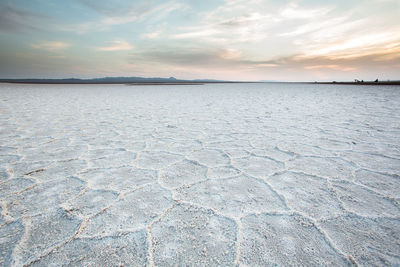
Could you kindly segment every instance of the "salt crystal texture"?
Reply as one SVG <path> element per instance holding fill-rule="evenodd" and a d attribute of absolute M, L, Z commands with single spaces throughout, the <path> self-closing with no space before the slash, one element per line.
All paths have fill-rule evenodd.
<path fill-rule="evenodd" d="M 368 86 L 270 83 L 210 84 L 199 86 L 55 85 L 0 84 L 0 266 L 59 266 L 63 265 L 104 266 L 166 266 L 177 265 L 222 266 L 373 265 L 400 265 L 400 86 Z"/>

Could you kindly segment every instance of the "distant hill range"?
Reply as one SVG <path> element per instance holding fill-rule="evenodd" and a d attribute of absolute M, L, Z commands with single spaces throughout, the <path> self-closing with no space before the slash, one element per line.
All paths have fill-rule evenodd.
<path fill-rule="evenodd" d="M 198 85 L 210 83 L 285 83 L 326 84 L 349 85 L 400 85 L 400 80 L 388 81 L 362 81 L 357 80 L 353 82 L 338 81 L 328 82 L 286 82 L 270 80 L 250 81 L 231 81 L 225 80 L 203 79 L 195 79 L 191 80 L 177 79 L 173 77 L 167 78 L 153 77 L 155 78 L 135 77 L 104 77 L 102 78 L 80 79 L 76 78 L 58 79 L 39 79 L 35 78 L 21 79 L 0 79 L 0 83 L 16 83 L 39 84 L 117 84 L 140 85 L 158 85 L 156 84 L 165 85 Z"/>
<path fill-rule="evenodd" d="M 161 78 L 157 77 L 155 78 L 133 77 L 106 77 L 102 78 L 82 79 L 73 78 L 61 79 L 0 79 L 0 82 L 13 83 L 26 83 L 49 84 L 192 84 L 215 83 L 233 83 L 233 81 L 216 80 L 208 79 L 201 79 L 189 80 L 177 79 L 173 77 L 167 78 Z"/>

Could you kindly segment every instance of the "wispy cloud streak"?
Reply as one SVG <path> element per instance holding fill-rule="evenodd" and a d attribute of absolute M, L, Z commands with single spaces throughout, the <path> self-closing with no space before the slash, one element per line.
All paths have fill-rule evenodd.
<path fill-rule="evenodd" d="M 64 50 L 71 46 L 71 44 L 66 42 L 58 41 L 51 41 L 47 42 L 43 42 L 37 43 L 30 45 L 35 49 L 40 49 L 50 51 Z"/>
<path fill-rule="evenodd" d="M 132 45 L 125 41 L 112 41 L 111 44 L 112 45 L 101 47 L 96 48 L 96 50 L 101 51 L 108 51 L 106 52 L 115 51 L 119 51 L 130 50 L 134 48 L 133 45 Z"/>

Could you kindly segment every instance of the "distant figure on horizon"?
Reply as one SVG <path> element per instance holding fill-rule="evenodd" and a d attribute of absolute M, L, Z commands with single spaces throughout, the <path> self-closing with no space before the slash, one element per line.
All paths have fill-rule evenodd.
<path fill-rule="evenodd" d="M 375 83 L 378 83 L 378 79 L 377 80 L 376 78 Z"/>

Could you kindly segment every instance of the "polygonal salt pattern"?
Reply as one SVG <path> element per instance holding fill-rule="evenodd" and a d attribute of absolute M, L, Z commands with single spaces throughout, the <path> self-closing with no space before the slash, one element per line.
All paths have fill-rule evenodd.
<path fill-rule="evenodd" d="M 325 178 L 347 180 L 352 180 L 352 172 L 357 168 L 349 162 L 339 158 L 310 157 L 299 157 L 287 163 L 288 169 L 297 172 L 303 172 L 310 175 L 320 176 Z"/>
<path fill-rule="evenodd" d="M 348 140 L 345 141 L 341 140 L 337 140 L 329 138 L 321 138 L 317 140 L 313 143 L 316 145 L 320 148 L 330 151 L 346 151 L 351 150 L 352 146 L 352 143 Z"/>
<path fill-rule="evenodd" d="M 208 167 L 214 167 L 218 166 L 230 164 L 230 160 L 228 156 L 223 152 L 219 150 L 211 149 L 201 149 L 203 150 L 198 150 L 192 153 L 188 156 L 188 158 L 196 161 Z"/>
<path fill-rule="evenodd" d="M 91 159 L 88 163 L 89 167 L 92 168 L 98 168 L 117 167 L 130 166 L 135 159 L 136 161 L 137 154 L 133 152 L 127 151 L 119 151 L 117 152 L 112 152 L 109 154 L 105 156 L 99 158 Z"/>
<path fill-rule="evenodd" d="M 152 225 L 151 229 L 152 243 L 152 252 L 155 266 L 169 266 L 173 265 L 184 266 L 188 265 L 207 266 L 228 266 L 233 265 L 236 254 L 236 225 L 233 220 L 216 214 L 212 211 L 208 209 L 198 208 L 187 205 L 177 205 L 166 213 L 166 215 Z"/>
<path fill-rule="evenodd" d="M 195 183 L 206 179 L 207 167 L 204 166 L 194 161 L 190 160 L 183 160 L 185 161 L 178 162 L 167 167 L 161 170 L 159 174 L 160 179 L 161 183 L 169 188 L 174 188 L 182 186 L 182 185 Z"/>
<path fill-rule="evenodd" d="M 0 183 L 0 199 L 2 199 L 13 193 L 19 192 L 35 184 L 34 180 L 22 178 L 15 178 L 6 181 L 2 183 Z"/>
<path fill-rule="evenodd" d="M 64 243 L 72 238 L 78 230 L 81 223 L 81 220 L 67 213 L 61 209 L 56 209 L 45 213 L 40 214 L 24 220 L 26 232 L 23 239 L 16 249 L 15 255 L 17 260 L 14 264 L 18 265 L 21 264 L 26 264 L 36 259 L 41 255 L 49 252 L 56 246 Z"/>
<path fill-rule="evenodd" d="M 90 216 L 94 215 L 98 213 L 115 201 L 118 197 L 118 193 L 113 191 L 101 190 L 89 190 L 79 195 L 62 206 L 70 212 L 79 216 L 84 217 Z"/>
<path fill-rule="evenodd" d="M 294 158 L 294 154 L 292 153 L 285 152 L 281 151 L 275 147 L 276 148 L 264 149 L 255 149 L 251 150 L 251 153 L 257 156 L 266 157 L 268 157 L 277 161 L 281 162 L 285 162 L 290 160 Z"/>
<path fill-rule="evenodd" d="M 41 149 L 42 153 L 46 153 L 47 151 L 51 152 L 68 151 L 69 149 L 68 144 L 69 146 L 70 139 L 65 137 L 61 137 L 59 138 L 53 139 L 49 141 L 40 144 Z M 47 131 L 49 131 L 49 127 L 48 127 L 40 129 L 41 133 L 34 133 L 33 136 L 41 135 L 45 136 L 52 135 Z"/>
<path fill-rule="evenodd" d="M 54 165 L 54 162 L 50 161 L 39 161 L 29 162 L 23 161 L 11 165 L 10 169 L 14 176 L 15 177 L 21 177 L 25 175 L 29 175 L 38 174 L 38 173 L 43 171 L 48 168 L 52 165 Z"/>
<path fill-rule="evenodd" d="M 65 202 L 79 194 L 86 186 L 84 182 L 74 177 L 68 177 L 63 180 L 55 180 L 45 183 L 41 183 L 34 187 L 6 199 L 5 200 L 5 204 L 7 208 L 8 215 L 17 218 L 23 215 L 33 215 L 41 213 L 49 209 L 51 209 Z"/>
<path fill-rule="evenodd" d="M 220 167 L 209 168 L 208 170 L 207 177 L 211 179 L 220 179 L 233 177 L 238 175 L 241 174 L 241 171 L 231 166 L 218 166 Z"/>
<path fill-rule="evenodd" d="M 266 178 L 273 174 L 283 170 L 285 165 L 282 163 L 266 157 L 250 156 L 250 157 L 235 159 L 233 161 L 233 166 L 240 170 L 246 174 L 259 178 Z"/>
<path fill-rule="evenodd" d="M 255 212 L 272 211 L 285 210 L 286 208 L 284 203 L 282 200 L 264 181 L 248 177 L 242 175 L 242 176 L 234 178 L 218 180 L 210 180 L 198 183 L 188 187 L 183 187 L 177 190 L 176 198 L 186 201 L 191 202 L 207 207 L 212 208 L 225 215 L 235 217 L 239 217 L 247 213 Z"/>
<path fill-rule="evenodd" d="M 225 141 L 213 142 L 210 143 L 206 146 L 219 149 L 224 149 L 222 150 L 229 149 L 238 149 L 249 150 L 252 148 L 251 143 L 250 141 L 245 138 L 248 138 L 250 136 L 244 136 L 245 139 L 241 139 L 229 137 L 226 138 L 229 139 Z"/>
<path fill-rule="evenodd" d="M 87 156 L 87 158 L 91 159 L 92 160 L 99 159 L 118 154 L 123 154 L 127 150 L 123 148 L 113 148 L 108 147 L 106 148 L 99 148 L 89 149 Z"/>
<path fill-rule="evenodd" d="M 53 85 L 0 84 L 0 115 L 0 265 L 9 266 L 34 265 L 39 266 L 81 265 L 86 266 L 153 266 L 176 265 L 246 266 L 285 265 L 399 265 L 399 238 L 400 201 L 399 192 L 400 148 L 400 90 L 396 87 L 261 83 L 241 84 L 207 84 L 200 86 Z"/>
<path fill-rule="evenodd" d="M 394 175 L 400 175 L 400 159 L 387 156 L 383 155 L 370 154 L 362 153 L 343 153 L 343 157 L 352 161 L 362 168 L 369 170 L 387 174 Z"/>
<path fill-rule="evenodd" d="M 355 172 L 355 182 L 362 184 L 383 195 L 389 197 L 395 198 L 399 198 L 400 186 L 400 176 L 396 175 L 386 175 L 373 172 L 366 170 L 360 170 Z"/>
<path fill-rule="evenodd" d="M 21 220 L 16 220 L 18 221 L 11 222 L 7 224 L 0 226 L 0 265 L 5 266 L 10 266 L 14 259 L 12 256 L 14 249 L 20 241 L 24 233 L 24 227 Z"/>
<path fill-rule="evenodd" d="M 126 145 L 124 146 L 127 150 L 135 152 L 138 152 L 144 150 L 146 146 L 146 142 L 142 141 L 135 141 L 133 142 L 127 142 L 129 143 L 121 142 Z"/>
<path fill-rule="evenodd" d="M 348 182 L 333 182 L 333 189 L 342 203 L 346 210 L 353 212 L 360 215 L 365 216 L 382 217 L 380 216 L 398 217 L 400 213 L 400 208 L 394 204 L 392 200 L 381 196 L 370 190 Z"/>
<path fill-rule="evenodd" d="M 56 159 L 59 161 L 63 161 L 68 160 L 75 159 L 80 157 L 87 153 L 87 146 L 68 146 L 68 141 L 67 144 L 55 142 L 51 142 L 44 146 L 42 146 L 32 149 L 27 150 L 21 152 L 25 155 L 24 158 L 25 161 L 50 161 Z M 51 144 L 51 147 L 48 146 Z"/>
<path fill-rule="evenodd" d="M 319 219 L 325 217 L 334 216 L 343 213 L 343 209 L 340 202 L 333 189 L 331 189 L 327 180 L 322 178 L 303 174 L 301 173 L 285 172 L 285 173 L 272 176 L 267 180 L 275 190 L 281 194 L 284 197 L 287 204 L 291 209 L 301 212 L 313 218 Z"/>
<path fill-rule="evenodd" d="M 338 154 L 332 151 L 326 150 L 316 146 L 310 145 L 294 142 L 280 142 L 277 146 L 278 149 L 285 152 L 303 156 L 318 157 L 331 157 L 335 155 L 337 155 Z"/>
<path fill-rule="evenodd" d="M 148 169 L 153 169 L 157 170 L 168 166 L 178 162 L 184 159 L 182 155 L 165 152 L 161 151 L 157 152 L 151 151 L 147 151 L 140 153 L 140 154 L 139 158 L 136 164 L 139 168 Z"/>
<path fill-rule="evenodd" d="M 60 179 L 65 179 L 65 177 L 76 176 L 79 172 L 87 167 L 87 162 L 83 160 L 79 160 L 73 159 L 75 160 L 61 161 L 56 163 L 51 166 L 35 170 L 36 171 L 24 174 L 27 176 L 36 178 L 41 182 Z"/>
<path fill-rule="evenodd" d="M 185 140 L 181 140 L 173 141 L 168 147 L 168 151 L 171 151 L 169 152 L 174 153 L 186 155 L 190 155 L 193 151 L 198 150 L 202 148 L 202 144 L 198 141 L 197 140 L 193 140 L 183 139 Z"/>
<path fill-rule="evenodd" d="M 89 238 L 78 238 L 72 240 L 63 246 L 54 250 L 47 255 L 34 262 L 31 266 L 147 266 L 148 262 L 147 249 L 148 245 L 147 241 L 146 232 L 143 230 L 139 232 L 119 234 L 111 237 Z"/>
<path fill-rule="evenodd" d="M 352 151 L 361 153 L 372 154 L 385 155 L 389 157 L 400 159 L 400 147 L 399 145 L 394 143 L 374 142 L 359 142 L 354 144 L 353 145 L 353 149 Z"/>
<path fill-rule="evenodd" d="M 79 174 L 79 175 L 83 180 L 87 181 L 89 187 L 93 189 L 97 189 L 112 190 L 119 192 L 130 191 L 135 189 L 143 185 L 157 181 L 157 175 L 156 171 L 152 170 L 139 169 L 134 167 L 121 167 L 119 168 L 106 168 L 90 169 Z"/>
<path fill-rule="evenodd" d="M 250 152 L 244 149 L 239 148 L 227 148 L 223 151 L 232 159 L 237 158 L 241 158 L 245 157 L 250 156 Z"/>
<path fill-rule="evenodd" d="M 400 261 L 399 257 L 400 253 L 400 223 L 399 219 L 381 218 L 368 218 L 350 214 L 329 219 L 320 222 L 321 227 L 327 234 L 334 245 L 344 253 L 352 257 L 358 265 L 399 265 Z"/>
<path fill-rule="evenodd" d="M 242 238 L 240 248 L 240 263 L 246 266 L 267 266 L 314 265 L 324 266 L 328 265 L 337 266 L 349 265 L 350 262 L 337 252 L 328 242 L 321 232 L 317 229 L 313 223 L 306 219 L 297 215 L 260 214 L 258 215 L 250 215 L 241 219 L 242 227 Z"/>
<path fill-rule="evenodd" d="M 120 231 L 131 231 L 143 228 L 155 219 L 173 203 L 172 199 L 171 192 L 163 188 L 156 184 L 145 186 L 133 192 L 128 193 L 121 199 L 105 211 L 90 219 L 86 226 L 86 228 L 82 231 L 81 236 L 114 235 Z"/>
<path fill-rule="evenodd" d="M 147 149 L 151 151 L 169 151 L 169 147 L 174 141 L 174 139 L 168 138 L 160 138 L 158 139 L 150 140 L 148 143 Z"/>

